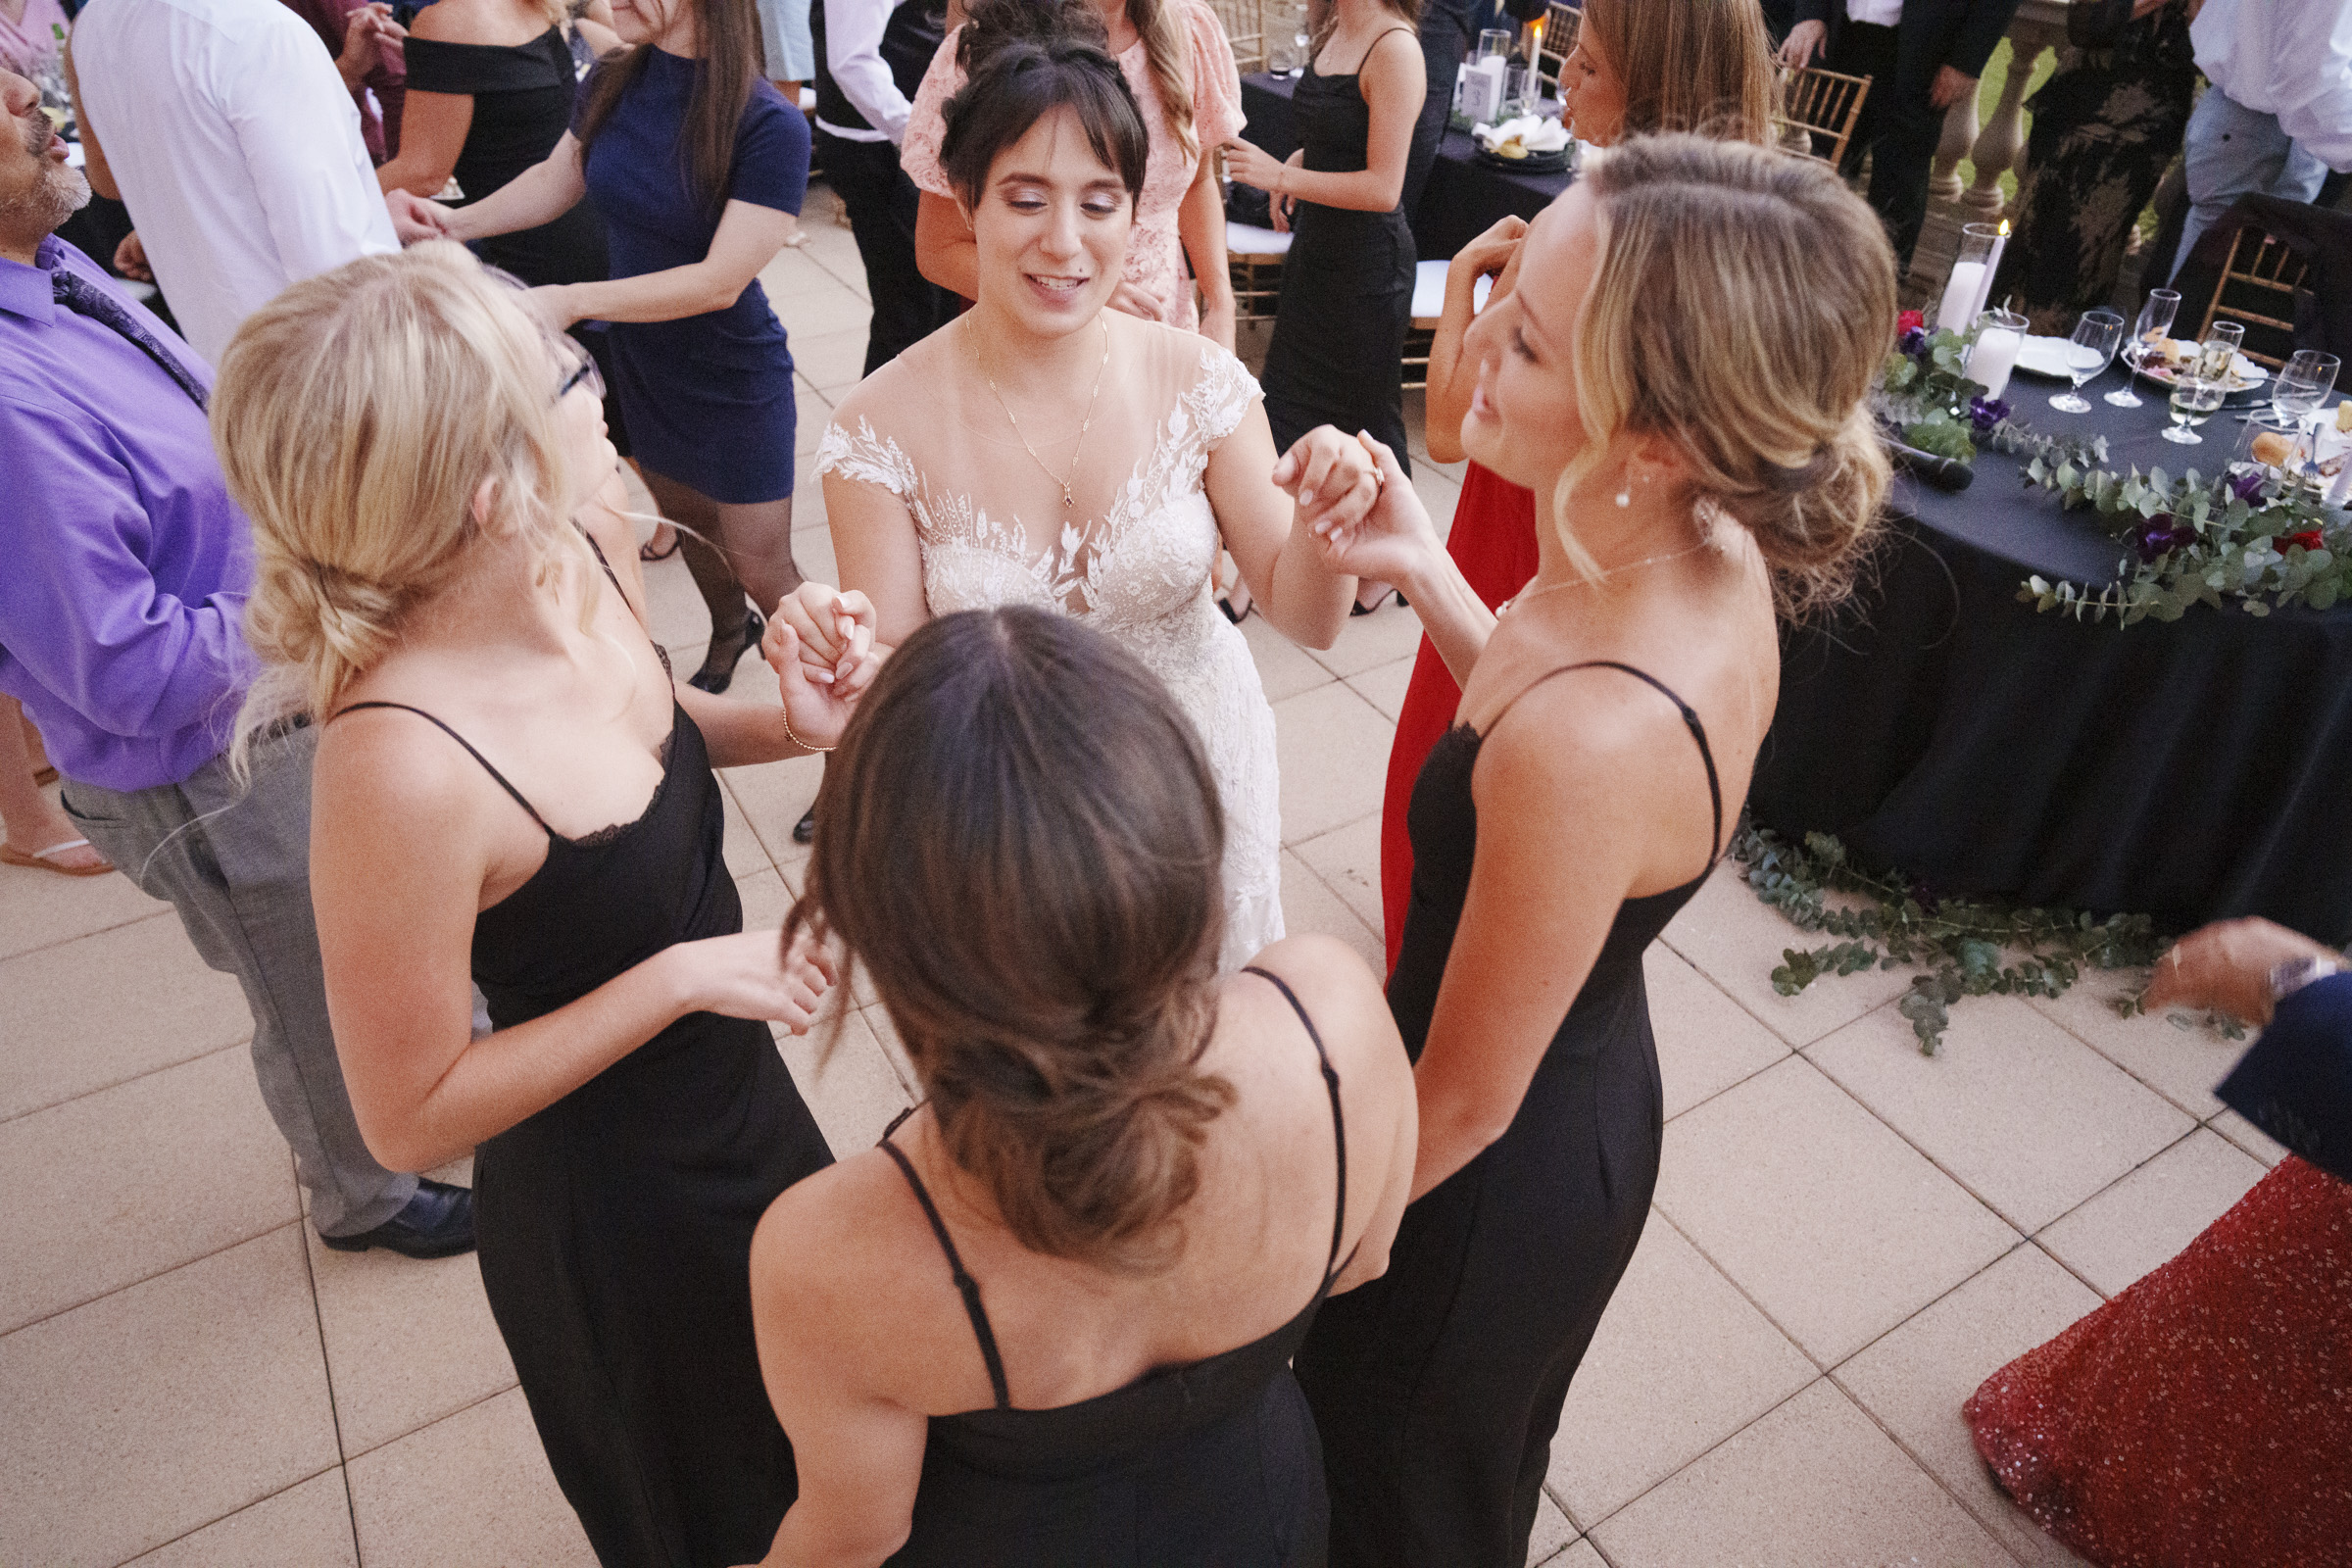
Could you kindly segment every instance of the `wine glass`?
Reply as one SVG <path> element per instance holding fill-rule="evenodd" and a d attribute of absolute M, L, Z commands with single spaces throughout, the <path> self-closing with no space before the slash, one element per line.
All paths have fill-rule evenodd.
<path fill-rule="evenodd" d="M 2273 407 L 2279 416 L 2299 421 L 2317 409 L 2332 390 L 2340 366 L 2337 357 L 2313 350 L 2302 350 L 2293 354 L 2273 380 Z"/>
<path fill-rule="evenodd" d="M 2082 385 L 2104 371 L 2112 362 L 2120 345 L 2124 324 L 2121 315 L 2111 310 L 2099 309 L 2084 313 L 2079 319 L 2064 356 L 2074 388 L 2049 400 L 2052 408 L 2075 415 L 2091 412 L 2091 404 L 2080 395 Z"/>
<path fill-rule="evenodd" d="M 2193 427 L 2203 423 L 2227 401 L 2228 381 L 2207 376 L 2201 361 L 2178 373 L 2170 395 L 2170 416 L 2173 424 L 2162 432 L 2163 440 L 2184 445 L 2203 444 Z"/>
<path fill-rule="evenodd" d="M 2124 354 L 2128 365 L 2136 369 L 2150 340 L 2168 335 L 2182 297 L 2176 291 L 2168 289 L 2151 290 L 2139 313 L 2132 334 L 2131 346 Z M 2134 408 L 2142 406 L 2128 380 L 2123 386 L 2105 395 L 2105 403 L 2121 408 Z"/>

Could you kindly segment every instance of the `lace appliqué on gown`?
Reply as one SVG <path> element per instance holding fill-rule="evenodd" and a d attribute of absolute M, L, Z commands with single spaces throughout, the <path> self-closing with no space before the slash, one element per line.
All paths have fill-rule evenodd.
<path fill-rule="evenodd" d="M 1102 516 L 1083 529 L 1066 523 L 1041 548 L 1021 518 L 995 516 L 947 476 L 927 476 L 896 438 L 860 418 L 856 432 L 829 423 L 817 450 L 815 470 L 880 486 L 908 506 L 918 531 L 928 605 L 933 614 L 1023 603 L 1080 616 L 1124 645 L 1159 675 L 1198 729 L 1217 783 L 1226 818 L 1225 889 L 1227 917 L 1219 969 L 1230 972 L 1281 935 L 1278 775 L 1273 717 L 1245 638 L 1215 608 L 1208 584 L 1221 537 L 1203 486 L 1209 453 L 1241 423 L 1258 387 L 1237 359 L 1203 342 L 1200 372 L 1161 420 L 1153 445 L 1120 487 Z"/>

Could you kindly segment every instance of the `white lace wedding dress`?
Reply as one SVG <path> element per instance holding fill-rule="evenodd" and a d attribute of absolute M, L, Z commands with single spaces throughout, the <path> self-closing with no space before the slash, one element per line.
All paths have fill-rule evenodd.
<path fill-rule="evenodd" d="M 1021 516 L 997 513 L 965 487 L 991 470 L 999 456 L 971 446 L 972 434 L 932 399 L 918 413 L 904 396 L 853 397 L 820 438 L 816 471 L 880 486 L 906 506 L 917 528 L 928 606 L 933 615 L 1017 604 L 1061 610 L 1111 635 L 1159 675 L 1199 732 L 1219 789 L 1225 816 L 1224 889 L 1227 918 L 1219 957 L 1220 971 L 1232 971 L 1284 933 L 1280 897 L 1278 770 L 1273 716 L 1247 642 L 1215 606 L 1209 585 L 1221 539 L 1203 481 L 1210 451 L 1241 423 L 1259 388 L 1238 359 L 1197 335 L 1156 326 L 1137 394 L 1165 408 L 1150 445 L 1092 521 L 1066 525 L 1041 550 Z M 922 380 L 910 354 L 871 377 L 859 391 L 913 393 Z M 857 412 L 859 403 L 909 414 L 881 427 Z M 903 386 L 876 385 L 898 369 Z"/>

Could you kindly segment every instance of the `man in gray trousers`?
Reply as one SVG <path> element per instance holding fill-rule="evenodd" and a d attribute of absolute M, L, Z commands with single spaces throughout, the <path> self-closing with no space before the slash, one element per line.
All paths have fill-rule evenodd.
<path fill-rule="evenodd" d="M 417 1258 L 463 1252 L 473 1246 L 470 1191 L 385 1169 L 370 1154 L 358 1128 L 335 1052 L 308 886 L 312 729 L 282 724 L 255 744 L 249 784 L 234 781 L 222 751 L 254 666 L 239 625 L 254 564 L 248 523 L 228 496 L 205 418 L 212 372 L 191 349 L 53 230 L 89 198 L 83 176 L 67 166 L 31 82 L 0 70 L 0 689 L 24 702 L 65 779 L 62 803 L 81 833 L 145 891 L 171 901 L 207 964 L 239 978 L 255 1018 L 252 1055 L 264 1101 L 291 1149 L 325 1245 L 350 1251 L 381 1246 Z"/>

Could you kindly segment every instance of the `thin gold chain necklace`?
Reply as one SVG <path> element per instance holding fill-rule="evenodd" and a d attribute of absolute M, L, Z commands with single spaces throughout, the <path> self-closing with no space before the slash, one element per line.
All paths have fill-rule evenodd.
<path fill-rule="evenodd" d="M 1098 317 L 1103 335 L 1103 353 L 1086 415 L 1082 420 L 1072 455 L 1068 476 L 1057 475 L 1036 452 L 1019 428 L 1017 419 L 997 387 L 984 363 L 982 367 L 984 379 L 1024 449 L 1040 468 L 1060 487 L 1065 513 L 1073 507 L 1072 483 L 1077 473 L 1080 454 L 1096 408 L 1110 353 L 1110 337 L 1106 321 Z M 975 359 L 979 353 L 975 344 Z"/>
<path fill-rule="evenodd" d="M 1591 577 L 1579 577 L 1539 587 L 1531 586 L 1505 603 L 1497 612 L 1497 616 L 1514 609 L 1528 601 L 1552 592 L 1594 585 L 1610 577 L 1653 564 L 1682 558 L 1705 548 L 1709 541 L 1702 539 L 1697 543 L 1680 550 L 1644 558 L 1603 570 Z"/>

